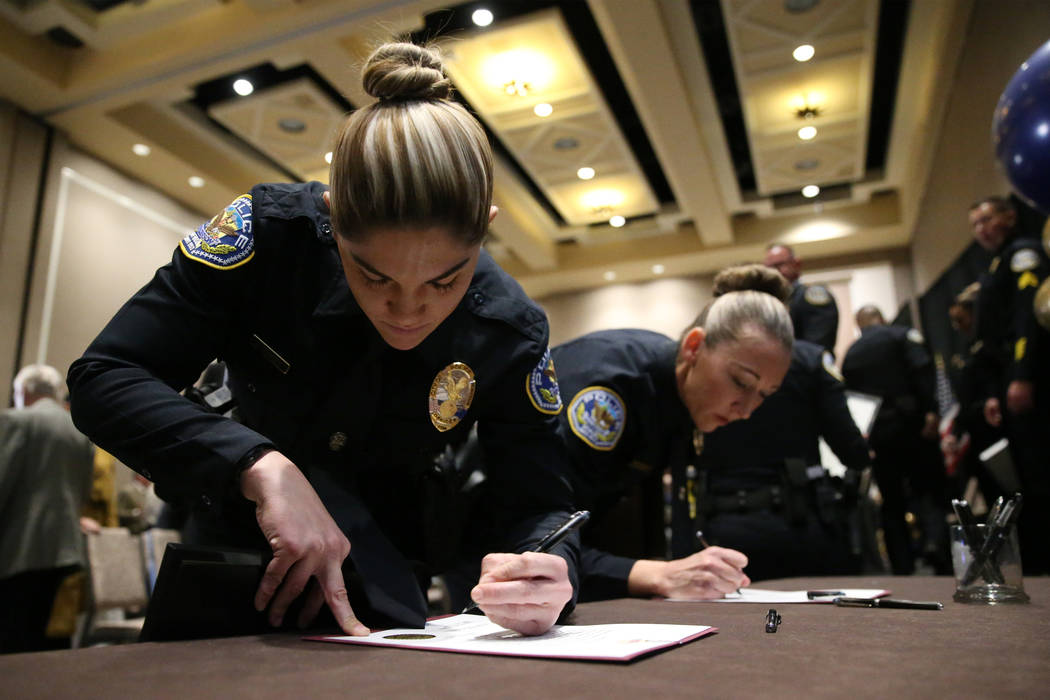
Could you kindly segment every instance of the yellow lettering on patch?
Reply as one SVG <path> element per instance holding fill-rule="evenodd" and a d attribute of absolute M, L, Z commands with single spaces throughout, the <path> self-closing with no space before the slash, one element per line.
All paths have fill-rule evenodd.
<path fill-rule="evenodd" d="M 1025 354 L 1026 348 L 1026 338 L 1022 337 L 1016 341 L 1015 348 L 1015 362 L 1018 362 L 1022 360 Z"/>
<path fill-rule="evenodd" d="M 1030 286 L 1033 287 L 1037 287 L 1039 283 L 1038 279 L 1034 273 L 1030 271 L 1025 271 L 1018 279 L 1018 289 L 1022 290 Z"/>

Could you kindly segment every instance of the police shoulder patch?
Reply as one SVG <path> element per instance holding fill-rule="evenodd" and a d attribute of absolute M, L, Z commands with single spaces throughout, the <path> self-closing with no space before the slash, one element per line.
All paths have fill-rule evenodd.
<path fill-rule="evenodd" d="M 625 425 L 626 411 L 622 398 L 615 392 L 608 388 L 599 386 L 591 386 L 583 389 L 573 398 L 567 409 L 567 416 L 573 433 L 591 447 L 601 451 L 609 451 L 614 448 L 622 434 Z"/>
<path fill-rule="evenodd" d="M 822 306 L 831 303 L 831 295 L 825 287 L 818 285 L 806 287 L 804 295 L 804 299 L 809 303 L 816 306 Z"/>
<path fill-rule="evenodd" d="M 919 344 L 924 344 L 924 338 L 921 332 L 916 329 L 912 328 L 907 331 L 906 336 L 908 340 L 914 343 Z"/>
<path fill-rule="evenodd" d="M 835 364 L 832 354 L 828 351 L 824 351 L 822 354 L 822 365 L 827 372 L 838 381 L 843 382 L 845 379 Z"/>
<path fill-rule="evenodd" d="M 1012 272 L 1019 273 L 1034 269 L 1039 265 L 1039 257 L 1036 250 L 1029 248 L 1025 248 L 1015 252 L 1012 256 L 1010 262 L 1010 268 Z"/>
<path fill-rule="evenodd" d="M 562 404 L 558 382 L 552 357 L 548 347 L 538 365 L 526 376 L 526 392 L 531 402 L 536 409 L 543 413 L 554 415 L 558 414 L 562 408 Z"/>
<path fill-rule="evenodd" d="M 252 199 L 250 194 L 244 194 L 237 198 L 219 214 L 193 232 L 187 235 L 180 243 L 180 248 L 187 257 L 203 264 L 219 269 L 232 269 L 245 263 L 254 256 L 254 241 L 252 229 Z"/>

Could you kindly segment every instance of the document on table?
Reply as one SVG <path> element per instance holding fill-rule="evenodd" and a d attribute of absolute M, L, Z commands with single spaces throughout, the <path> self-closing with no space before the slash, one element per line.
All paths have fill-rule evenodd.
<path fill-rule="evenodd" d="M 848 588 L 836 589 L 802 590 L 785 591 L 756 588 L 743 588 L 736 592 L 727 594 L 724 598 L 705 600 L 674 598 L 668 599 L 674 602 L 772 603 L 832 603 L 835 597 L 874 598 L 882 597 L 891 594 L 887 589 L 852 589 Z"/>
<path fill-rule="evenodd" d="M 699 625 L 649 624 L 557 625 L 543 635 L 525 636 L 492 623 L 485 616 L 467 614 L 433 619 L 427 622 L 425 629 L 390 629 L 374 632 L 366 637 L 342 636 L 314 636 L 307 640 L 464 653 L 607 661 L 628 661 L 653 651 L 683 644 L 716 631 L 715 627 Z"/>

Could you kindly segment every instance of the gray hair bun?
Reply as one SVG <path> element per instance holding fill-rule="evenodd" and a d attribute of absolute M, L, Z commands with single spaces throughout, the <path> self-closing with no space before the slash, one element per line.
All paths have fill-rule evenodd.
<path fill-rule="evenodd" d="M 390 43 L 382 46 L 370 56 L 363 72 L 363 87 L 368 94 L 381 100 L 415 100 L 444 99 L 449 97 L 452 87 L 451 81 L 444 74 L 440 56 L 436 50 L 407 43 Z"/>

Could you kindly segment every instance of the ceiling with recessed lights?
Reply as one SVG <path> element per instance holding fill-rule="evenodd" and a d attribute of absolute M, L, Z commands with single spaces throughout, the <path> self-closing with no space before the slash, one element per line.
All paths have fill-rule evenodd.
<path fill-rule="evenodd" d="M 501 0 L 453 5 L 427 0 L 51 0 L 0 0 L 0 95 L 65 134 L 74 144 L 208 217 L 257 181 L 326 180 L 332 140 L 345 112 L 367 103 L 358 73 L 371 48 L 394 37 L 440 43 L 459 97 L 479 116 L 491 136 L 497 156 L 496 202 L 501 209 L 487 247 L 537 296 L 603 284 L 611 270 L 619 281 L 710 272 L 728 264 L 757 259 L 771 241 L 790 242 L 809 260 L 907 246 L 933 154 L 930 144 L 947 90 L 930 90 L 937 75 L 953 72 L 956 55 L 942 27 L 956 25 L 970 3 L 887 0 Z"/>

